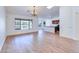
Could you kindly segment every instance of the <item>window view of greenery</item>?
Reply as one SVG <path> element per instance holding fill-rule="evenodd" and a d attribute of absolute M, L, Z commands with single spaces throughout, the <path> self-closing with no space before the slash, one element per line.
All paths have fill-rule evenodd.
<path fill-rule="evenodd" d="M 21 30 L 28 29 L 26 30 L 32 29 L 32 20 L 30 19 L 20 19 L 16 18 L 15 21 L 15 29 L 17 30 Z"/>

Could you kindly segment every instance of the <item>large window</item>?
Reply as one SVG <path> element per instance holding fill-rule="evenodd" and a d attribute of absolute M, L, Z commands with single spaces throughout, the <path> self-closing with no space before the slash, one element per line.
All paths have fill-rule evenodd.
<path fill-rule="evenodd" d="M 32 29 L 32 20 L 30 19 L 23 19 L 15 18 L 15 29 L 17 30 L 21 30 L 28 29 L 26 30 Z"/>
<path fill-rule="evenodd" d="M 45 20 L 44 23 L 45 26 L 52 26 L 52 21 L 50 20 Z"/>

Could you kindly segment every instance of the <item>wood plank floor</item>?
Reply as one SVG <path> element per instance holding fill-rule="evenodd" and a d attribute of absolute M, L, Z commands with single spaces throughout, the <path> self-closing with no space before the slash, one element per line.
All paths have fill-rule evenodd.
<path fill-rule="evenodd" d="M 58 36 L 60 35 L 45 32 L 44 31 L 40 31 L 36 33 L 24 34 L 25 35 L 12 36 L 8 37 L 5 42 L 1 51 L 1 53 L 78 53 L 79 51 L 79 41 L 74 40 L 70 39 L 62 38 Z"/>

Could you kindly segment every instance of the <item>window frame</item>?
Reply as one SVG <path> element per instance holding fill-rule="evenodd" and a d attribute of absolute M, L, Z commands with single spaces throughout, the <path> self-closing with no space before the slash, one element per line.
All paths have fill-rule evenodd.
<path fill-rule="evenodd" d="M 32 19 L 21 19 L 21 18 L 15 18 L 15 30 L 29 30 L 33 28 L 33 22 Z M 21 23 L 22 23 L 22 21 L 28 21 L 29 24 L 27 26 L 28 26 L 28 29 L 22 29 L 22 24 Z M 17 25 L 16 25 L 16 20 L 19 20 L 20 21 L 20 25 L 19 26 L 20 26 L 20 29 L 18 29 L 16 28 Z M 30 25 L 30 22 L 32 23 L 32 25 Z M 32 27 L 31 26 L 32 26 Z M 31 27 L 31 28 L 30 27 Z"/>

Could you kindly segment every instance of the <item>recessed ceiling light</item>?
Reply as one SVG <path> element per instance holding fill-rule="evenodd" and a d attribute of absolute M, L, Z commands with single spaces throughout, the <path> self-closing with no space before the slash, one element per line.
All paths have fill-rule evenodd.
<path fill-rule="evenodd" d="M 47 6 L 48 9 L 50 9 L 55 6 Z"/>

